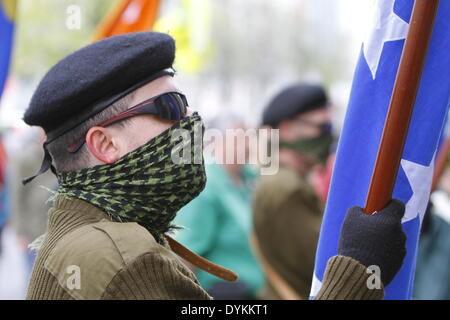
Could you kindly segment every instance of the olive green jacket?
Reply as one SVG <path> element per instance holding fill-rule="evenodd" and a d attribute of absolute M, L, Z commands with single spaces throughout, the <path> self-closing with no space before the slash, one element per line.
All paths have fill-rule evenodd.
<path fill-rule="evenodd" d="M 261 177 L 257 187 L 253 204 L 254 247 L 267 275 L 268 283 L 261 295 L 263 299 L 307 299 L 310 294 L 313 278 L 315 257 L 322 219 L 323 204 L 318 199 L 310 185 L 292 169 L 282 166 L 275 175 Z M 384 294 L 384 288 L 374 289 L 369 289 L 367 284 L 371 274 L 367 272 L 367 268 L 352 258 L 338 255 L 329 259 L 320 291 L 315 296 L 315 300 L 351 300 L 368 299 L 373 300 L 382 299 Z"/>
<path fill-rule="evenodd" d="M 49 212 L 48 228 L 47 233 L 34 265 L 27 293 L 27 299 L 186 299 L 211 299 L 209 295 L 201 288 L 195 276 L 170 249 L 167 243 L 163 246 L 157 243 L 148 231 L 136 223 L 124 223 L 112 222 L 104 212 L 85 201 L 77 199 L 68 199 L 58 196 Z"/>
<path fill-rule="evenodd" d="M 323 206 L 312 188 L 305 179 L 301 177 L 292 169 L 282 165 L 275 175 L 262 176 L 257 185 L 253 205 L 253 219 L 254 233 L 259 246 L 260 256 L 269 264 L 303 297 L 308 297 L 311 287 L 317 243 L 319 237 L 322 218 Z M 267 296 L 273 299 L 277 297 Z"/>
<path fill-rule="evenodd" d="M 170 249 L 167 243 L 163 246 L 157 243 L 147 230 L 135 223 L 123 223 L 111 222 L 108 216 L 101 210 L 82 200 L 57 197 L 49 213 L 48 230 L 44 241 L 39 251 L 33 270 L 28 289 L 27 299 L 73 300 L 92 299 L 134 299 L 198 299 L 207 300 L 212 298 L 200 286 L 195 276 Z M 368 275 L 365 267 L 349 257 L 337 256 L 329 260 L 321 290 L 316 296 L 316 300 L 345 299 L 381 299 L 383 295 L 383 287 L 379 290 L 369 290 L 366 285 Z"/>

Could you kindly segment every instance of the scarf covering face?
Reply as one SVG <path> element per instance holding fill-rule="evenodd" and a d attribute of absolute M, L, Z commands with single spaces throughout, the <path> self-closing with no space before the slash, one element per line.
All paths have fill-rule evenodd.
<path fill-rule="evenodd" d="M 64 197 L 82 199 L 105 211 L 114 221 L 123 222 L 136 222 L 147 229 L 160 244 L 163 240 L 163 234 L 175 228 L 171 223 L 178 211 L 198 195 L 203 189 L 206 183 L 206 177 L 204 165 L 202 141 L 204 130 L 204 126 L 200 116 L 196 112 L 191 116 L 183 119 L 144 145 L 127 154 L 112 164 L 101 165 L 76 171 L 58 174 L 59 188 L 58 193 Z"/>
<path fill-rule="evenodd" d="M 320 162 L 320 163 L 325 164 L 330 154 L 331 148 L 334 141 L 334 137 L 328 133 L 324 133 L 319 136 L 312 138 L 300 138 L 294 141 L 290 142 L 284 141 L 280 142 L 280 147 L 285 147 L 292 150 L 296 151 L 301 154 L 310 154 L 316 157 Z"/>

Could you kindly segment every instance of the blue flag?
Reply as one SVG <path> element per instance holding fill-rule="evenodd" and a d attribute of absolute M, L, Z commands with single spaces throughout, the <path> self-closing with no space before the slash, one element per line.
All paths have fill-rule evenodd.
<path fill-rule="evenodd" d="M 12 48 L 13 33 L 14 27 L 14 16 L 16 5 L 16 0 L 0 0 L 0 98 L 7 78 L 8 73 Z"/>
<path fill-rule="evenodd" d="M 364 207 L 372 173 L 403 48 L 408 31 L 414 0 L 379 0 L 376 4 L 376 13 L 375 26 L 363 44 L 354 77 L 350 99 L 338 147 L 335 165 L 319 241 L 311 296 L 315 296 L 320 288 L 328 259 L 336 254 L 341 226 L 347 209 L 354 205 Z M 450 2 L 445 0 L 440 2 L 423 74 L 393 195 L 406 204 L 406 211 L 403 220 L 403 228 L 407 236 L 407 253 L 402 268 L 395 278 L 385 289 L 385 299 L 411 299 L 415 268 L 416 255 L 421 222 L 428 203 L 437 148 L 448 109 L 450 93 Z"/>

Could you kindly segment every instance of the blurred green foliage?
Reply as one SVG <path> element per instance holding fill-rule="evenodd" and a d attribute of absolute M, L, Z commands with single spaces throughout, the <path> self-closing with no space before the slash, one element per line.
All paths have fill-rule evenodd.
<path fill-rule="evenodd" d="M 22 80 L 33 81 L 43 76 L 46 71 L 59 60 L 71 52 L 89 43 L 98 24 L 108 11 L 118 0 L 19 0 L 16 23 L 15 44 L 12 72 Z M 67 11 L 70 5 L 78 5 L 81 10 L 81 29 L 70 30 L 66 25 L 66 21 L 69 15 Z"/>

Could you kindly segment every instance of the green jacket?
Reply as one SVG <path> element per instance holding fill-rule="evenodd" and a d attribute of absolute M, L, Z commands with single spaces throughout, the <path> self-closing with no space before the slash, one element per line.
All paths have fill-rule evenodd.
<path fill-rule="evenodd" d="M 239 276 L 238 280 L 246 285 L 252 296 L 256 296 L 264 283 L 264 276 L 260 266 L 253 253 L 249 240 L 252 229 L 251 214 L 251 200 L 254 182 L 256 178 L 256 174 L 250 167 L 244 166 L 241 171 L 242 184 L 239 186 L 234 183 L 226 170 L 220 165 L 212 163 L 206 165 L 206 169 L 208 180 L 205 188 L 199 196 L 179 211 L 174 223 L 185 227 L 176 234 L 177 240 L 196 253 L 213 262 L 236 272 Z M 201 284 L 206 290 L 210 290 L 215 284 L 224 281 L 202 270 L 196 270 L 196 274 Z"/>
<path fill-rule="evenodd" d="M 57 197 L 49 213 L 48 230 L 44 241 L 39 251 L 33 270 L 28 289 L 27 299 L 65 300 L 100 299 L 108 300 L 145 299 L 172 299 L 207 300 L 212 298 L 200 286 L 194 275 L 169 248 L 167 244 L 160 246 L 147 231 L 136 223 L 122 223 L 112 222 L 104 212 L 82 200 Z M 365 286 L 368 276 L 365 267 L 349 257 L 336 256 L 329 260 L 322 287 L 315 299 L 321 300 L 342 299 L 382 299 L 383 290 L 370 290 Z"/>
<path fill-rule="evenodd" d="M 276 175 L 262 176 L 258 183 L 253 204 L 253 215 L 254 231 L 262 258 L 274 268 L 293 288 L 299 294 L 304 297 L 308 297 L 312 281 L 316 249 L 321 225 L 323 206 L 310 185 L 293 170 L 282 165 Z"/>
<path fill-rule="evenodd" d="M 254 231 L 258 246 L 260 256 L 296 294 L 304 299 L 309 297 L 313 277 L 315 256 L 321 226 L 323 206 L 310 185 L 292 169 L 282 166 L 276 175 L 262 176 L 257 186 L 253 205 Z M 338 300 L 381 299 L 384 294 L 384 288 L 373 290 L 368 288 L 367 281 L 370 276 L 366 267 L 349 257 L 341 256 L 336 256 L 329 259 L 321 288 L 315 297 L 316 300 Z M 265 299 L 279 299 L 279 293 L 275 290 L 269 290 L 275 285 L 270 282 Z"/>
<path fill-rule="evenodd" d="M 123 223 L 113 222 L 103 211 L 84 201 L 77 199 L 68 199 L 58 196 L 49 212 L 48 230 L 44 241 L 38 253 L 28 288 L 27 299 L 210 299 L 209 295 L 202 289 L 194 275 L 170 249 L 168 245 L 163 246 L 157 243 L 148 231 L 136 223 Z"/>

